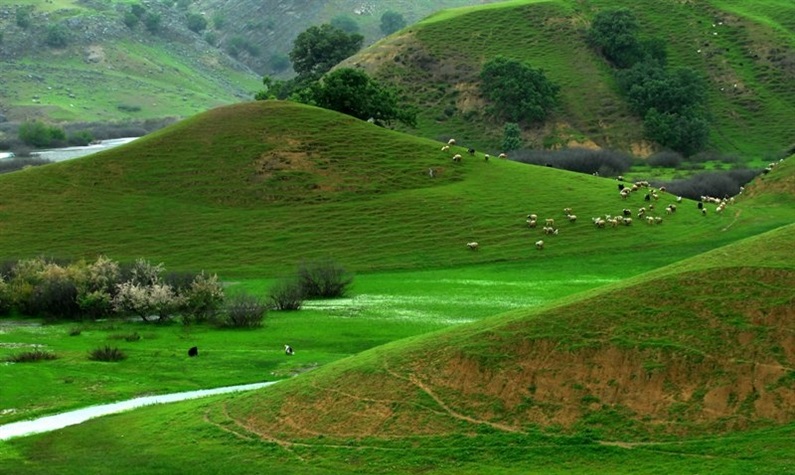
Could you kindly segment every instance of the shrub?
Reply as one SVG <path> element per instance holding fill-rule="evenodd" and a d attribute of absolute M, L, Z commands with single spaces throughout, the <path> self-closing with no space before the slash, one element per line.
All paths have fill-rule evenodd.
<path fill-rule="evenodd" d="M 132 12 L 126 12 L 123 16 L 123 22 L 127 27 L 131 29 L 135 27 L 138 23 L 140 20 L 139 16 L 136 15 Z"/>
<path fill-rule="evenodd" d="M 36 350 L 24 352 L 12 355 L 6 358 L 6 362 L 17 363 L 21 363 L 34 362 L 48 360 L 53 360 L 57 358 L 55 354 L 47 351 L 36 349 Z"/>
<path fill-rule="evenodd" d="M 553 167 L 588 174 L 598 173 L 603 176 L 608 176 L 622 174 L 632 166 L 632 158 L 624 153 L 610 150 L 594 150 L 579 148 L 572 148 L 556 151 L 534 150 L 520 150 L 512 153 L 512 160 L 530 164 Z"/>
<path fill-rule="evenodd" d="M 226 19 L 224 15 L 223 14 L 219 12 L 215 12 L 212 16 L 212 21 L 213 25 L 216 30 L 222 30 L 224 27 L 226 23 Z"/>
<path fill-rule="evenodd" d="M 353 280 L 352 276 L 348 274 L 342 266 L 330 259 L 306 263 L 302 263 L 298 269 L 298 279 L 303 295 L 307 298 L 330 298 L 343 297 Z"/>
<path fill-rule="evenodd" d="M 349 15 L 344 14 L 340 14 L 331 19 L 330 23 L 331 25 L 344 31 L 347 33 L 359 33 L 359 26 L 355 19 Z"/>
<path fill-rule="evenodd" d="M 656 167 L 662 167 L 675 168 L 681 165 L 682 161 L 682 157 L 679 153 L 668 150 L 664 150 L 656 153 L 648 157 L 646 161 L 649 165 Z"/>
<path fill-rule="evenodd" d="M 18 132 L 18 136 L 21 141 L 26 144 L 41 148 L 51 146 L 56 142 L 60 140 L 65 140 L 66 136 L 63 130 L 54 126 L 49 126 L 41 122 L 35 120 L 30 122 L 26 122 L 20 125 Z"/>
<path fill-rule="evenodd" d="M 191 319 L 198 322 L 209 320 L 214 318 L 223 304 L 225 295 L 223 288 L 216 275 L 207 275 L 203 272 L 195 276 L 187 289 L 183 292 L 184 302 L 184 308 L 188 315 L 183 315 L 184 320 L 187 324 Z"/>
<path fill-rule="evenodd" d="M 17 7 L 15 15 L 15 19 L 17 26 L 23 29 L 27 29 L 31 23 L 31 14 L 33 7 L 31 6 L 26 6 L 24 7 Z"/>
<path fill-rule="evenodd" d="M 0 161 L 0 174 L 7 173 L 23 169 L 29 167 L 45 165 L 53 162 L 47 159 L 28 157 L 20 157 L 18 156 L 12 159 Z"/>
<path fill-rule="evenodd" d="M 93 361 L 112 362 L 116 362 L 121 361 L 127 358 L 127 356 L 123 351 L 116 347 L 111 347 L 107 345 L 106 346 L 94 349 L 89 352 L 89 359 Z"/>
<path fill-rule="evenodd" d="M 100 255 L 95 262 L 81 266 L 77 272 L 77 287 L 78 291 L 77 302 L 84 315 L 90 318 L 95 319 L 111 314 L 113 310 L 112 301 L 121 278 L 121 272 L 118 263 Z"/>
<path fill-rule="evenodd" d="M 68 144 L 74 146 L 85 146 L 90 144 L 94 139 L 94 138 L 90 131 L 84 130 L 68 134 L 67 139 Z"/>
<path fill-rule="evenodd" d="M 148 13 L 143 17 L 143 22 L 147 30 L 152 33 L 156 33 L 160 30 L 162 19 L 160 14 L 156 13 Z"/>
<path fill-rule="evenodd" d="M 269 290 L 269 299 L 275 309 L 287 311 L 299 310 L 303 303 L 304 295 L 301 283 L 296 279 L 283 279 L 276 282 Z"/>
<path fill-rule="evenodd" d="M 31 296 L 31 300 L 26 306 L 26 311 L 30 315 L 40 315 L 44 317 L 57 319 L 61 318 L 74 319 L 79 318 L 81 313 L 77 300 L 78 293 L 74 281 L 69 276 L 50 273 L 45 277 L 44 281 L 35 287 Z"/>
<path fill-rule="evenodd" d="M 45 41 L 47 45 L 57 48 L 61 48 L 66 46 L 68 42 L 69 32 L 65 25 L 59 24 L 53 24 L 48 27 Z"/>
<path fill-rule="evenodd" d="M 82 328 L 80 327 L 72 327 L 74 328 L 70 328 L 68 332 L 67 331 L 68 336 L 77 336 L 81 335 L 82 331 Z"/>
<path fill-rule="evenodd" d="M 696 200 L 699 200 L 701 196 L 712 196 L 716 197 L 733 196 L 738 194 L 741 186 L 743 186 L 752 180 L 761 173 L 761 170 L 745 169 L 736 169 L 731 171 L 701 173 L 684 180 L 677 180 L 666 182 L 654 182 L 653 186 L 665 186 L 667 191 L 673 194 Z"/>
<path fill-rule="evenodd" d="M 209 31 L 205 33 L 204 38 L 205 42 L 212 46 L 217 46 L 218 42 L 218 37 L 216 33 L 212 31 Z"/>
<path fill-rule="evenodd" d="M 224 311 L 216 322 L 220 326 L 224 327 L 243 328 L 253 328 L 261 326 L 267 312 L 267 306 L 256 297 L 246 294 L 237 294 L 229 299 L 225 306 Z"/>
<path fill-rule="evenodd" d="M 0 275 L 0 316 L 6 315 L 10 312 L 12 305 L 11 295 L 10 291 L 9 286 L 5 281 L 2 275 Z"/>
<path fill-rule="evenodd" d="M 515 123 L 510 122 L 505 124 L 504 129 L 504 133 L 502 145 L 502 149 L 505 151 L 510 151 L 520 149 L 522 145 L 521 136 L 521 131 L 519 125 Z"/>
<path fill-rule="evenodd" d="M 133 314 L 141 317 L 143 321 L 148 322 L 150 316 L 157 316 L 159 321 L 165 321 L 182 306 L 183 300 L 175 294 L 172 288 L 166 284 L 157 283 L 146 285 L 133 282 L 125 282 L 117 286 L 118 291 L 113 300 L 114 309 L 119 312 Z"/>
<path fill-rule="evenodd" d="M 587 38 L 591 45 L 601 50 L 603 56 L 619 68 L 626 68 L 631 66 L 642 58 L 642 47 L 636 36 L 638 29 L 638 24 L 632 11 L 625 8 L 603 10 L 596 15 L 587 34 Z"/>
<path fill-rule="evenodd" d="M 200 33 L 207 28 L 208 23 L 204 16 L 200 14 L 196 13 L 189 13 L 187 16 L 187 28 L 196 33 Z"/>
<path fill-rule="evenodd" d="M 380 18 L 380 29 L 383 34 L 387 36 L 405 27 L 407 23 L 404 17 L 399 13 L 388 9 Z"/>

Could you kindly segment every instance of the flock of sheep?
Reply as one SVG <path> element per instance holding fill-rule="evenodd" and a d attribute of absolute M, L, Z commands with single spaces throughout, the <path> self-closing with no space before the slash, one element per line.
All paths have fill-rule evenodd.
<path fill-rule="evenodd" d="M 596 229 L 611 227 L 630 226 L 634 223 L 633 218 L 651 225 L 660 225 L 663 221 L 663 216 L 659 213 L 659 209 L 667 216 L 674 215 L 677 211 L 677 205 L 683 201 L 681 196 L 674 197 L 666 193 L 665 187 L 654 188 L 648 181 L 637 181 L 631 184 L 625 184 L 623 176 L 617 176 L 619 197 L 623 200 L 629 200 L 632 195 L 643 193 L 645 205 L 634 211 L 629 208 L 623 208 L 619 214 L 606 214 L 590 218 Z M 715 213 L 719 214 L 723 212 L 728 205 L 734 204 L 736 198 L 726 196 L 722 198 L 707 196 L 702 196 L 697 205 L 698 209 L 703 216 L 707 215 L 706 204 L 716 204 Z M 561 229 L 555 226 L 555 218 L 544 218 L 541 229 L 544 236 L 557 236 Z M 526 225 L 533 230 L 538 227 L 539 217 L 535 212 L 526 216 Z M 562 210 L 566 220 L 570 223 L 577 223 L 577 217 L 569 206 Z M 474 251 L 479 250 L 479 242 L 466 242 L 467 249 Z M 441 148 L 442 152 L 449 152 L 451 147 L 455 145 L 455 139 L 450 139 L 446 145 Z M 545 241 L 541 238 L 535 242 L 535 248 L 542 251 L 545 246 Z M 659 201 L 665 197 L 669 197 L 669 202 L 663 208 L 659 208 Z M 455 154 L 452 159 L 456 164 L 462 160 L 461 154 Z M 501 153 L 498 158 L 507 159 L 507 154 Z M 473 156 L 476 150 L 469 148 L 468 153 Z M 774 162 L 765 170 L 768 171 L 774 167 Z M 489 155 L 485 155 L 485 161 L 489 160 Z"/>

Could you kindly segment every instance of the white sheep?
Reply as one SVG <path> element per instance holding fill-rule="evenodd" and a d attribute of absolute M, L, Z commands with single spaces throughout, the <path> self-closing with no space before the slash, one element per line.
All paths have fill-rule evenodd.
<path fill-rule="evenodd" d="M 448 145 L 451 146 L 455 145 L 456 144 L 456 140 L 454 138 L 450 138 L 448 141 Z"/>
<path fill-rule="evenodd" d="M 444 145 L 441 149 L 442 152 L 446 152 L 449 151 L 450 147 L 448 145 Z"/>
<path fill-rule="evenodd" d="M 527 217 L 527 219 L 532 220 L 537 220 L 538 218 L 537 214 L 532 213 L 534 214 L 529 214 Z"/>
<path fill-rule="evenodd" d="M 535 242 L 535 245 L 536 249 L 541 250 L 542 250 L 544 246 L 544 241 L 542 240 L 538 240 L 540 241 Z"/>
<path fill-rule="evenodd" d="M 567 216 L 569 217 L 568 218 L 569 222 L 573 223 L 576 222 L 578 216 L 571 214 Z"/>
<path fill-rule="evenodd" d="M 537 222 L 536 220 L 528 219 L 527 221 L 528 227 L 532 228 L 536 228 L 537 224 Z"/>
<path fill-rule="evenodd" d="M 467 248 L 471 250 L 478 250 L 479 246 L 478 242 L 470 242 L 466 244 Z"/>
<path fill-rule="evenodd" d="M 452 160 L 455 162 L 460 162 L 462 158 L 463 157 L 459 154 L 457 154 L 453 156 Z"/>
<path fill-rule="evenodd" d="M 498 157 L 498 158 L 503 159 L 507 159 L 508 157 L 506 153 L 500 153 Z"/>
<path fill-rule="evenodd" d="M 548 226 L 554 226 L 555 222 L 556 221 L 552 218 L 549 218 L 545 219 L 545 224 Z"/>
<path fill-rule="evenodd" d="M 489 154 L 485 154 L 484 156 L 484 160 L 488 162 L 490 158 L 490 155 Z"/>

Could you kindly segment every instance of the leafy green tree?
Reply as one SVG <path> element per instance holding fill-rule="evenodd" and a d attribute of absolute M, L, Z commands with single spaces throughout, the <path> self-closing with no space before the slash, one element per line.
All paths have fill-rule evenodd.
<path fill-rule="evenodd" d="M 331 25 L 344 31 L 350 34 L 354 33 L 358 33 L 360 29 L 359 25 L 354 18 L 348 15 L 342 14 L 334 17 L 330 22 Z"/>
<path fill-rule="evenodd" d="M 33 7 L 31 6 L 25 6 L 23 7 L 17 7 L 15 15 L 15 19 L 17 26 L 23 29 L 27 29 L 31 24 L 31 15 Z"/>
<path fill-rule="evenodd" d="M 39 121 L 32 121 L 21 124 L 18 131 L 18 136 L 21 141 L 26 144 L 41 148 L 50 146 L 56 141 L 66 140 L 65 132 L 60 128 L 53 126 L 49 126 Z"/>
<path fill-rule="evenodd" d="M 311 76 L 318 77 L 329 70 L 341 61 L 357 52 L 362 46 L 364 38 L 361 34 L 349 34 L 344 31 L 329 24 L 324 24 L 319 26 L 313 26 L 298 35 L 289 54 L 295 72 L 300 76 Z"/>
<path fill-rule="evenodd" d="M 215 12 L 212 16 L 212 21 L 213 25 L 216 30 L 222 30 L 226 24 L 226 20 L 225 16 L 221 13 L 219 12 Z"/>
<path fill-rule="evenodd" d="M 382 14 L 380 21 L 380 28 L 383 34 L 387 36 L 405 27 L 407 23 L 404 17 L 400 13 L 390 10 Z"/>
<path fill-rule="evenodd" d="M 637 21 L 632 11 L 625 8 L 603 10 L 596 15 L 587 34 L 588 39 L 591 44 L 601 50 L 602 54 L 618 68 L 626 68 L 631 66 L 641 59 L 643 55 L 641 44 L 636 35 L 639 29 Z"/>
<path fill-rule="evenodd" d="M 268 62 L 269 65 L 274 72 L 280 72 L 284 71 L 288 69 L 290 65 L 289 57 L 286 54 L 276 53 L 271 56 Z"/>
<path fill-rule="evenodd" d="M 502 145 L 502 150 L 507 151 L 516 150 L 522 147 L 521 132 L 519 125 L 517 123 L 509 122 L 504 125 L 504 133 Z"/>
<path fill-rule="evenodd" d="M 661 112 L 651 107 L 644 118 L 644 129 L 647 137 L 664 146 L 688 156 L 694 154 L 703 149 L 707 142 L 709 133 L 709 125 L 707 120 L 697 112 L 687 110 L 679 112 Z"/>
<path fill-rule="evenodd" d="M 57 48 L 61 48 L 66 46 L 68 42 L 68 31 L 66 27 L 62 24 L 52 24 L 47 28 L 46 44 L 52 47 Z"/>
<path fill-rule="evenodd" d="M 144 7 L 140 4 L 135 3 L 137 4 L 132 4 L 130 7 L 130 13 L 131 13 L 137 17 L 137 18 L 142 19 L 146 11 L 145 7 Z"/>
<path fill-rule="evenodd" d="M 157 33 L 160 29 L 162 21 L 162 16 L 158 13 L 147 13 L 144 17 L 143 21 L 146 28 L 149 32 L 153 33 Z"/>
<path fill-rule="evenodd" d="M 513 122 L 527 121 L 532 122 L 544 120 L 557 103 L 559 87 L 546 78 L 543 70 L 533 68 L 528 64 L 501 56 L 497 57 L 484 64 L 480 74 L 481 80 L 481 91 L 492 103 L 491 111 L 497 115 Z"/>
<path fill-rule="evenodd" d="M 133 13 L 131 12 L 126 12 L 123 17 L 123 21 L 126 26 L 131 29 L 135 27 L 139 22 L 140 18 Z"/>
<path fill-rule="evenodd" d="M 398 95 L 395 89 L 381 85 L 361 70 L 349 68 L 342 68 L 325 75 L 321 83 L 317 83 L 309 89 L 309 96 L 314 104 L 321 107 L 333 110 L 356 117 L 363 120 L 373 119 L 377 123 L 388 124 L 396 120 L 410 126 L 416 126 L 416 111 L 410 108 L 404 108 L 399 105 Z"/>
<path fill-rule="evenodd" d="M 203 15 L 196 13 L 189 13 L 187 16 L 187 28 L 196 33 L 200 33 L 206 29 L 208 24 L 207 20 Z"/>

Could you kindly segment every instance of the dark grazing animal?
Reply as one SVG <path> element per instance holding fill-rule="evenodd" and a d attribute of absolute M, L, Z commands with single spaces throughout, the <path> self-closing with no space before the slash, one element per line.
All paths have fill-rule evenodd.
<path fill-rule="evenodd" d="M 193 357 L 198 356 L 198 349 L 195 345 L 194 347 L 191 347 L 188 351 L 188 355 L 189 357 Z"/>

